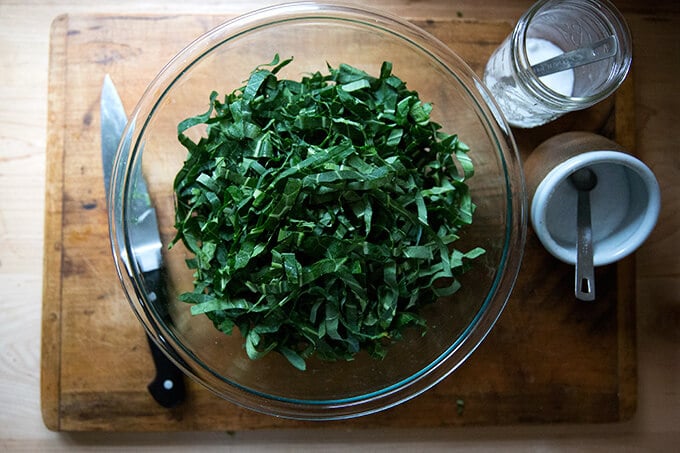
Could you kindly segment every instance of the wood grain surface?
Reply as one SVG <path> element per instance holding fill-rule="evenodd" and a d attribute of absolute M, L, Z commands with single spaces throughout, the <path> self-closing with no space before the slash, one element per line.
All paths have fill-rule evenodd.
<path fill-rule="evenodd" d="M 182 407 L 168 411 L 154 404 L 145 389 L 154 372 L 141 328 L 123 297 L 110 256 L 99 143 L 98 95 L 104 74 L 112 74 L 128 112 L 158 69 L 188 41 L 219 23 L 225 17 L 211 16 L 64 15 L 56 19 L 51 30 L 46 184 L 41 391 L 43 417 L 48 429 L 67 431 L 150 431 L 239 430 L 316 427 L 321 424 L 290 421 L 253 413 L 223 401 L 191 382 L 188 401 Z M 630 419 L 636 408 L 635 307 L 634 258 L 597 270 L 598 304 L 581 304 L 572 299 L 573 269 L 548 256 L 530 230 L 520 276 L 508 307 L 490 336 L 457 372 L 418 398 L 389 411 L 341 424 L 345 427 L 428 427 L 569 422 L 615 422 Z M 614 138 L 624 146 L 634 147 L 633 84 L 631 77 L 613 99 L 585 112 L 569 115 L 547 127 L 517 132 L 516 139 L 523 155 L 558 130 L 589 129 Z M 510 31 L 510 23 L 449 20 L 415 21 L 445 42 L 479 73 L 491 52 Z"/>
<path fill-rule="evenodd" d="M 680 3 L 675 0 L 613 0 L 627 19 L 633 35 L 635 79 L 633 100 L 635 111 L 635 151 L 656 174 L 662 189 L 662 212 L 653 234 L 637 252 L 635 270 L 637 361 L 637 410 L 632 419 L 621 423 L 601 423 L 520 424 L 432 428 L 320 429 L 280 429 L 233 432 L 134 432 L 50 432 L 43 423 L 40 403 L 41 319 L 46 172 L 48 65 L 50 46 L 50 23 L 59 14 L 240 14 L 278 0 L 101 0 L 93 3 L 76 0 L 0 0 L 0 55 L 6 63 L 0 73 L 0 178 L 0 302 L 2 313 L 0 344 L 0 451 L 81 451 L 161 451 L 171 453 L 199 448 L 203 452 L 345 452 L 349 449 L 376 452 L 474 452 L 579 451 L 598 452 L 625 451 L 674 451 L 680 443 L 680 270 L 680 169 L 678 165 L 676 129 L 680 121 L 680 96 L 676 95 L 680 68 Z M 534 0 L 376 0 L 370 5 L 391 13 L 414 18 L 505 20 L 513 23 Z M 367 2 L 348 0 L 363 5 Z"/>

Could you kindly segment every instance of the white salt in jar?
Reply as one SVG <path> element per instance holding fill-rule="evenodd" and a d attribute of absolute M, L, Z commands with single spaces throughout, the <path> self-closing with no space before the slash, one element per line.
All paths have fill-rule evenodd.
<path fill-rule="evenodd" d="M 496 50 L 488 61 L 484 75 L 484 82 L 492 93 L 511 126 L 526 128 L 539 126 L 555 119 L 567 112 L 587 108 L 606 98 L 618 88 L 627 75 L 632 59 L 632 49 L 630 33 L 622 14 L 608 0 L 542 0 L 533 5 L 520 19 L 512 32 Z M 611 46 L 612 56 L 598 61 L 539 77 L 534 69 L 535 65 L 567 52 L 589 47 L 610 37 L 605 46 Z"/>

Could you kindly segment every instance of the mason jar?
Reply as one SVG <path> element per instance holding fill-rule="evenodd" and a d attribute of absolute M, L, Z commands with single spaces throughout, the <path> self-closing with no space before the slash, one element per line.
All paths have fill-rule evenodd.
<path fill-rule="evenodd" d="M 608 0 L 540 0 L 522 15 L 512 32 L 494 52 L 486 65 L 483 80 L 493 95 L 510 124 L 515 127 L 529 128 L 545 124 L 568 112 L 587 108 L 606 98 L 614 92 L 625 79 L 632 61 L 632 48 L 630 32 L 622 15 Z M 536 71 L 537 64 L 566 53 L 579 50 L 579 54 L 592 51 L 593 55 L 607 51 L 608 57 L 547 75 L 542 76 Z"/>

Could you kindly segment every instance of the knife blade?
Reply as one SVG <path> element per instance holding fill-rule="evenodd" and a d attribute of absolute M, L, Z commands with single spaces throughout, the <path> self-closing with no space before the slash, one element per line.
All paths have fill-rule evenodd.
<path fill-rule="evenodd" d="M 134 219 L 134 236 L 131 240 L 132 255 L 143 275 L 149 298 L 159 306 L 165 306 L 166 298 L 161 250 L 162 244 L 158 227 L 156 212 L 149 195 L 145 179 L 141 171 L 141 166 L 137 166 L 133 178 L 133 193 L 129 207 L 129 218 Z M 114 159 L 128 121 L 121 99 L 108 73 L 102 85 L 100 105 L 101 123 L 101 143 L 103 174 L 107 200 L 108 204 Z M 146 335 L 156 370 L 155 378 L 148 384 L 148 391 L 160 405 L 167 408 L 176 406 L 184 400 L 185 392 L 184 374 L 161 350 L 151 337 Z"/>

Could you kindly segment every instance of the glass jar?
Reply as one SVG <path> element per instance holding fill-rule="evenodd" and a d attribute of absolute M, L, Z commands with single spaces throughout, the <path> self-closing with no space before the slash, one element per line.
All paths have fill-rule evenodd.
<path fill-rule="evenodd" d="M 606 0 L 542 0 L 533 5 L 519 20 L 513 31 L 496 50 L 488 61 L 483 78 L 510 124 L 515 127 L 529 128 L 545 124 L 568 112 L 587 108 L 608 97 L 618 88 L 627 75 L 632 59 L 632 49 L 630 33 L 624 18 L 616 8 Z M 594 52 L 605 50 L 611 51 L 612 56 L 597 61 L 539 77 L 536 68 L 537 64 L 565 53 L 594 46 Z"/>

